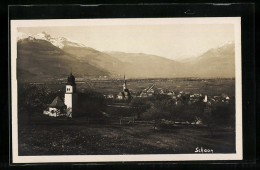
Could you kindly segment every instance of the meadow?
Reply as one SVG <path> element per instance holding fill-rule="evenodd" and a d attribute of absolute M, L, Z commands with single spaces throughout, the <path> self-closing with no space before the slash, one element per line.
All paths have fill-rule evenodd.
<path fill-rule="evenodd" d="M 38 123 L 38 124 L 24 126 L 19 129 L 19 155 L 95 155 L 128 154 L 168 154 L 191 153 L 195 153 L 196 147 L 214 150 L 213 153 L 235 153 L 235 132 L 231 129 L 224 129 L 222 128 L 215 130 L 214 135 L 211 135 L 206 127 L 190 126 L 173 126 L 173 127 L 153 129 L 153 125 L 148 123 L 122 124 L 120 126 L 119 122 L 111 124 L 103 123 L 95 123 L 80 119 L 76 120 L 69 120 L 70 122 L 57 123 L 45 124 Z"/>

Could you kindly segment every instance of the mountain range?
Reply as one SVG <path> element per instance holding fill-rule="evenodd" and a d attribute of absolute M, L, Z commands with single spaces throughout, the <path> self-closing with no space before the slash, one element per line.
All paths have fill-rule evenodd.
<path fill-rule="evenodd" d="M 164 78 L 185 77 L 224 78 L 235 77 L 235 58 L 234 43 L 229 42 L 213 49 L 210 49 L 201 55 L 183 60 L 176 61 L 159 56 L 150 54 L 136 53 L 128 53 L 115 51 L 103 52 L 66 38 L 62 37 L 54 37 L 44 32 L 32 35 L 19 32 L 17 39 L 17 60 L 18 80 L 25 81 L 37 81 L 52 80 L 58 78 L 64 78 L 72 71 L 77 77 L 88 78 L 96 78 L 100 77 L 115 78 L 121 78 L 124 73 L 126 74 L 127 78 Z"/>

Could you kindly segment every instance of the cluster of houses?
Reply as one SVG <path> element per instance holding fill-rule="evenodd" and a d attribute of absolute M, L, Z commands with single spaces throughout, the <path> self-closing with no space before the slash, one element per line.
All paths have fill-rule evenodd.
<path fill-rule="evenodd" d="M 161 89 L 159 92 L 159 94 L 163 94 L 169 96 L 169 98 L 170 98 L 176 101 L 176 105 L 184 101 L 180 100 L 184 98 L 188 104 L 190 104 L 198 102 L 203 102 L 208 104 L 209 105 L 219 103 L 224 103 L 228 104 L 230 101 L 231 100 L 229 96 L 225 94 L 223 94 L 220 96 L 208 96 L 207 94 L 203 95 L 199 93 L 195 93 L 193 94 L 189 92 L 185 92 L 183 91 L 177 92 L 165 90 L 165 91 Z"/>
<path fill-rule="evenodd" d="M 176 92 L 169 90 L 165 90 L 161 88 L 156 88 L 158 89 L 154 90 L 154 84 L 147 88 L 141 91 L 140 95 L 135 95 L 131 94 L 127 87 L 125 76 L 124 75 L 124 80 L 123 87 L 122 91 L 115 95 L 112 94 L 104 95 L 105 98 L 115 100 L 113 99 L 124 101 L 129 101 L 134 97 L 145 98 L 153 96 L 155 93 L 163 95 L 168 96 L 168 98 L 174 101 L 176 105 L 186 102 L 185 103 L 191 104 L 197 102 L 203 102 L 208 104 L 206 105 L 211 105 L 217 103 L 229 103 L 231 99 L 228 95 L 224 94 L 220 96 L 208 96 L 206 93 L 205 95 L 194 93 L 196 94 L 190 94 L 192 93 L 182 91 L 178 92 Z M 68 117 L 72 117 L 73 113 L 77 108 L 78 96 L 76 91 L 76 87 L 75 78 L 71 73 L 68 78 L 67 80 L 66 87 L 66 91 L 64 95 L 64 100 L 63 100 L 57 96 L 53 101 L 50 105 L 49 103 L 48 109 L 44 110 L 42 114 L 54 117 L 64 116 Z"/>
<path fill-rule="evenodd" d="M 153 85 L 145 89 L 141 92 L 139 96 L 136 97 L 146 97 L 153 96 L 155 92 L 153 88 L 154 87 L 154 83 Z"/>
<path fill-rule="evenodd" d="M 117 95 L 110 94 L 106 95 L 103 96 L 108 99 L 124 100 L 128 100 L 134 97 L 143 98 L 145 98 L 153 96 L 155 94 L 159 94 L 168 96 L 169 99 L 174 100 L 176 105 L 180 104 L 184 102 L 183 99 L 189 104 L 190 104 L 198 102 L 203 102 L 208 104 L 209 105 L 215 104 L 218 103 L 226 103 L 226 104 L 230 103 L 230 99 L 231 100 L 229 96 L 225 94 L 223 94 L 220 96 L 208 96 L 207 94 L 203 95 L 199 93 L 196 93 L 192 94 L 189 92 L 179 91 L 181 92 L 173 92 L 175 91 L 159 88 L 158 87 L 155 91 L 154 88 L 155 84 L 154 84 L 143 90 L 141 92 L 139 95 L 136 95 L 130 94 L 129 90 L 126 87 L 126 80 L 123 86 L 123 91 L 121 92 Z"/>

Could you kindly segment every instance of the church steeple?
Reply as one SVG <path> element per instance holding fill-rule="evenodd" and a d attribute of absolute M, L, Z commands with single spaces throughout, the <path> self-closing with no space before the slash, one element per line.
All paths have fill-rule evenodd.
<path fill-rule="evenodd" d="M 67 81 L 67 85 L 70 85 L 75 86 L 76 85 L 75 81 L 75 77 L 72 75 L 72 71 L 71 73 L 68 77 Z"/>
<path fill-rule="evenodd" d="M 70 117 L 72 117 L 72 113 L 75 111 L 73 111 L 77 103 L 77 98 L 76 87 L 75 78 L 72 74 L 72 71 L 68 77 L 66 85 L 66 90 L 65 94 L 64 103 L 67 107 L 67 115 Z"/>
<path fill-rule="evenodd" d="M 124 75 L 124 79 L 123 90 L 124 92 L 127 88 L 125 76 L 125 72 Z"/>
<path fill-rule="evenodd" d="M 71 73 L 68 77 L 66 85 L 66 93 L 76 93 L 76 87 L 75 78 L 72 74 L 72 71 Z"/>
<path fill-rule="evenodd" d="M 117 95 L 117 99 L 122 100 L 128 101 L 132 99 L 131 95 L 128 89 L 127 88 L 126 80 L 125 75 L 124 73 L 124 80 L 123 87 L 123 91 L 122 91 Z"/>

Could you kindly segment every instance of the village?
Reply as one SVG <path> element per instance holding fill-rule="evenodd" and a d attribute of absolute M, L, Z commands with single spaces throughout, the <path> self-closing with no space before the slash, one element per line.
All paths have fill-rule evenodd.
<path fill-rule="evenodd" d="M 131 97 L 133 98 L 137 97 L 138 98 L 145 98 L 150 97 L 156 94 L 165 95 L 166 95 L 170 98 L 169 99 L 175 100 L 175 104 L 178 105 L 178 103 L 180 103 L 181 98 L 185 96 L 186 97 L 188 98 L 188 103 L 191 104 L 200 101 L 203 97 L 203 102 L 208 104 L 209 105 L 217 103 L 229 103 L 231 99 L 230 98 L 227 94 L 224 94 L 224 93 L 218 96 L 208 96 L 207 94 L 203 95 L 200 93 L 195 93 L 193 94 L 189 92 L 179 91 L 180 92 L 175 92 L 171 90 L 166 89 L 158 88 L 155 90 L 153 89 L 155 85 L 154 83 L 153 85 L 144 90 L 138 95 L 132 94 L 131 92 Z M 126 99 L 122 94 L 122 93 L 117 94 L 119 95 L 109 94 L 103 96 L 107 99 L 118 100 L 122 100 Z"/>
<path fill-rule="evenodd" d="M 210 96 L 207 94 L 196 93 L 192 93 L 185 91 L 175 91 L 168 89 L 164 89 L 156 86 L 156 84 L 153 84 L 139 92 L 132 90 L 131 92 L 128 88 L 126 79 L 124 74 L 122 89 L 118 94 L 102 94 L 107 103 L 106 107 L 110 107 L 133 108 L 142 108 L 141 110 L 145 111 L 144 104 L 140 104 L 133 106 L 132 104 L 134 100 L 148 100 L 155 96 L 160 96 L 165 99 L 171 102 L 171 105 L 179 106 L 184 105 L 188 106 L 195 104 L 204 104 L 204 111 L 208 113 L 211 107 L 217 104 L 229 104 L 234 99 L 223 93 L 218 96 Z M 75 77 L 71 74 L 67 77 L 67 82 L 65 86 L 66 92 L 65 90 L 64 98 L 57 97 L 49 104 L 47 104 L 48 108 L 43 111 L 43 114 L 52 117 L 66 117 L 71 118 L 78 114 L 75 112 L 84 112 L 84 109 L 81 108 L 78 103 L 82 102 L 82 98 L 79 99 L 78 93 L 76 88 L 76 84 Z M 131 117 L 136 118 L 137 113 L 132 108 L 132 113 L 121 116 L 122 117 Z M 108 115 L 105 110 L 101 111 L 104 115 Z M 126 112 L 122 110 L 121 112 Z"/>

